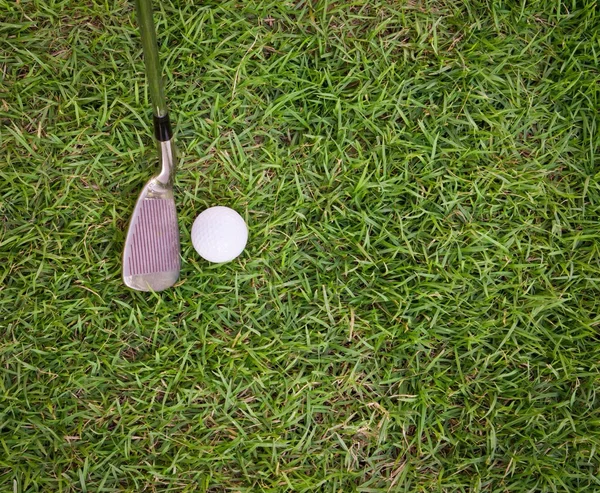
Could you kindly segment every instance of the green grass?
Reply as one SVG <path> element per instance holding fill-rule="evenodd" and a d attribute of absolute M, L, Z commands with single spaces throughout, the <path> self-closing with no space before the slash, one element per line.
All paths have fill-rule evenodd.
<path fill-rule="evenodd" d="M 176 190 L 182 236 L 182 273 L 177 288 L 158 294 L 133 293 L 122 286 L 120 258 L 126 224 L 140 189 L 156 167 L 139 36 L 131 1 L 0 0 L 0 491 L 345 492 L 600 492 L 600 191 L 598 166 L 600 91 L 600 15 L 595 1 L 298 1 L 164 1 L 156 13 L 168 94 L 182 156 Z M 203 208 L 217 204 L 235 207 L 250 223 L 250 242 L 244 256 L 225 266 L 208 265 L 195 254 L 189 236 L 192 221 Z"/>

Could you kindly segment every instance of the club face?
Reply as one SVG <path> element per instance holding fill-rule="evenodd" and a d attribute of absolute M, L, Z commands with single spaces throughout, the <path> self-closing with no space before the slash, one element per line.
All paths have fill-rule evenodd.
<path fill-rule="evenodd" d="M 141 291 L 161 291 L 174 285 L 179 276 L 180 267 L 179 244 L 179 233 L 176 210 L 172 186 L 163 184 L 156 176 L 144 188 L 137 201 L 128 229 L 123 256 L 123 281 L 130 288 Z"/>

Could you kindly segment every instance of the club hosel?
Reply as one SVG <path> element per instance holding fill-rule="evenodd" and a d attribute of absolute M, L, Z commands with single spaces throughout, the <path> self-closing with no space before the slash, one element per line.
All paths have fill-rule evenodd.
<path fill-rule="evenodd" d="M 155 178 L 165 185 L 172 184 L 176 168 L 177 163 L 175 143 L 173 138 L 165 141 L 158 141 L 157 143 L 159 155 L 159 162 L 161 169 L 160 174 Z"/>

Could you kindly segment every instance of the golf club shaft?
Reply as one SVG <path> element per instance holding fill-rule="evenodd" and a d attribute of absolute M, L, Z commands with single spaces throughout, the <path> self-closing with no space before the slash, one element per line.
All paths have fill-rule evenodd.
<path fill-rule="evenodd" d="M 155 27 L 153 19 L 152 0 L 136 0 L 137 13 L 140 30 L 145 62 L 146 72 L 153 109 L 155 132 L 156 138 L 160 141 L 164 141 L 169 140 L 172 136 L 165 99 L 159 59 Z"/>

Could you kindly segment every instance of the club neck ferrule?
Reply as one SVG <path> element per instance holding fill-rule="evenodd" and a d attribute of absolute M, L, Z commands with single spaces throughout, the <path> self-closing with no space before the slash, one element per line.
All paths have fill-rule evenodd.
<path fill-rule="evenodd" d="M 154 115 L 154 135 L 158 142 L 165 142 L 171 140 L 173 136 L 173 133 L 170 121 L 169 115 L 165 114 L 164 116 L 158 116 Z"/>

